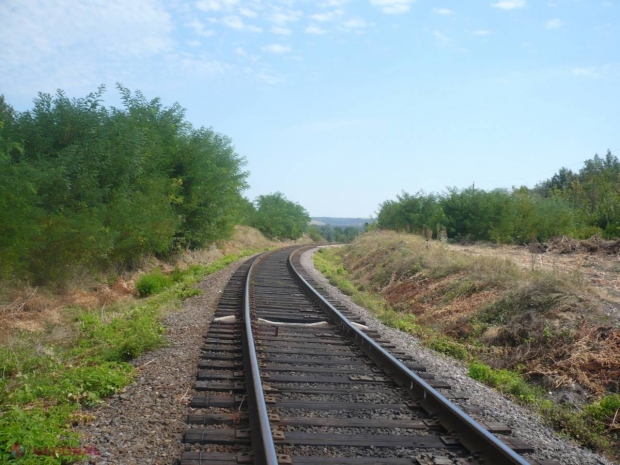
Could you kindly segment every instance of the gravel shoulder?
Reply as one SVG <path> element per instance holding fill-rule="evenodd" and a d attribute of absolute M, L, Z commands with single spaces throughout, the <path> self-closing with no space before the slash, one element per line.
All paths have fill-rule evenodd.
<path fill-rule="evenodd" d="M 122 392 L 113 396 L 90 412 L 96 417 L 94 421 L 77 429 L 82 435 L 82 445 L 96 448 L 102 454 L 85 462 L 112 465 L 173 464 L 180 458 L 183 448 L 182 437 L 187 429 L 188 402 L 195 393 L 193 389 L 202 340 L 215 311 L 220 295 L 234 272 L 247 259 L 243 259 L 211 275 L 196 286 L 204 292 L 200 295 L 183 301 L 182 310 L 169 315 L 163 321 L 169 346 L 146 354 L 131 363 L 139 370 L 135 381 Z"/>
<path fill-rule="evenodd" d="M 312 256 L 319 248 L 315 248 L 304 253 L 301 258 L 301 264 L 314 280 L 325 288 L 332 297 L 337 299 L 366 321 L 366 325 L 381 332 L 383 336 L 391 340 L 398 348 L 412 355 L 419 362 L 425 365 L 436 378 L 450 383 L 459 392 L 469 396 L 468 404 L 483 408 L 482 415 L 471 415 L 476 419 L 501 422 L 511 427 L 515 437 L 522 439 L 536 448 L 535 458 L 558 461 L 567 465 L 611 465 L 616 463 L 591 452 L 560 436 L 550 428 L 544 425 L 537 414 L 513 403 L 501 394 L 468 377 L 466 367 L 460 362 L 424 348 L 416 338 L 384 325 L 369 311 L 353 303 L 347 296 L 331 285 L 321 273 L 315 269 Z"/>

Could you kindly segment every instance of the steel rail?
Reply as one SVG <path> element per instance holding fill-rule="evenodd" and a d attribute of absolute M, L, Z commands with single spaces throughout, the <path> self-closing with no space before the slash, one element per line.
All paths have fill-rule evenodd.
<path fill-rule="evenodd" d="M 244 315 L 243 336 L 244 366 L 246 377 L 246 387 L 248 398 L 248 404 L 250 427 L 250 432 L 255 465 L 278 465 L 278 459 L 271 430 L 262 384 L 252 329 L 250 306 L 250 290 L 254 268 L 263 256 L 259 256 L 252 264 L 247 275 L 244 294 Z"/>
<path fill-rule="evenodd" d="M 454 436 L 477 458 L 494 465 L 529 465 L 531 464 L 508 447 L 445 397 L 413 372 L 377 343 L 354 325 L 338 310 L 331 304 L 303 278 L 293 263 L 293 256 L 302 249 L 297 249 L 288 256 L 287 264 L 293 275 L 300 285 L 308 291 L 316 302 L 332 319 L 335 323 L 352 336 L 356 345 L 380 366 L 385 372 L 391 376 L 403 387 L 412 393 L 415 398 L 420 399 L 420 404 L 430 415 L 434 416 L 449 433 Z"/>

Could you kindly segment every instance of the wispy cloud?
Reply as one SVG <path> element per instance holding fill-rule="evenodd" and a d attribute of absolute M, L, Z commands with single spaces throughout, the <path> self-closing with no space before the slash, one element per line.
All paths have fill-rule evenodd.
<path fill-rule="evenodd" d="M 563 26 L 564 22 L 559 19 L 552 19 L 548 21 L 547 21 L 544 26 L 547 29 L 558 29 Z"/>
<path fill-rule="evenodd" d="M 256 11 L 246 8 L 240 8 L 239 10 L 239 14 L 241 14 L 243 16 L 251 18 L 255 18 L 259 15 L 258 14 Z"/>
<path fill-rule="evenodd" d="M 495 8 L 504 9 L 508 10 L 513 9 L 523 8 L 527 5 L 525 0 L 502 0 L 500 1 L 495 3 L 491 3 L 491 6 Z"/>
<path fill-rule="evenodd" d="M 405 13 L 410 10 L 411 5 L 416 1 L 414 0 L 370 0 L 370 4 L 374 6 L 379 7 L 384 13 L 389 14 L 401 14 Z"/>
<path fill-rule="evenodd" d="M 278 26 L 274 26 L 271 28 L 271 32 L 276 34 L 283 35 L 290 35 L 292 34 L 292 30 L 288 28 Z"/>
<path fill-rule="evenodd" d="M 289 23 L 298 21 L 303 15 L 302 11 L 294 10 L 282 10 L 278 8 L 266 15 L 266 19 L 271 22 L 277 25 L 285 26 Z"/>
<path fill-rule="evenodd" d="M 445 43 L 449 42 L 450 40 L 446 35 L 441 32 L 437 30 L 433 31 L 433 36 L 442 42 Z"/>
<path fill-rule="evenodd" d="M 345 29 L 361 29 L 366 28 L 368 24 L 364 19 L 360 18 L 354 18 L 343 22 L 342 25 Z"/>
<path fill-rule="evenodd" d="M 585 77 L 590 77 L 592 78 L 601 76 L 600 75 L 600 73 L 594 68 L 589 67 L 591 68 L 574 68 L 570 71 L 574 76 Z"/>
<path fill-rule="evenodd" d="M 193 57 L 186 57 L 178 60 L 181 72 L 189 75 L 203 77 L 211 77 L 230 72 L 234 69 L 229 65 L 216 60 L 212 60 L 202 57 L 197 58 Z"/>
<path fill-rule="evenodd" d="M 238 4 L 240 0 L 200 0 L 196 2 L 196 7 L 201 10 L 207 12 L 216 11 L 224 11 L 229 10 Z"/>
<path fill-rule="evenodd" d="M 222 18 L 221 23 L 230 28 L 236 30 L 243 31 L 258 32 L 262 32 L 262 28 L 252 25 L 246 24 L 241 17 L 234 15 L 230 15 Z"/>
<path fill-rule="evenodd" d="M 306 33 L 315 34 L 319 35 L 324 34 L 327 32 L 326 30 L 316 26 L 308 26 L 305 30 Z"/>
<path fill-rule="evenodd" d="M 72 0 L 57 0 L 53 2 L 0 2 L 0 16 L 2 20 L 3 36 L 10 37 L 10 43 L 0 48 L 0 67 L 3 71 L 0 77 L 0 87 L 5 92 L 30 92 L 32 88 L 50 91 L 62 86 L 66 91 L 88 89 L 102 82 L 121 80 L 129 73 L 138 73 L 141 61 L 170 52 L 175 44 L 172 38 L 173 22 L 169 14 L 158 0 L 136 0 L 129 3 L 123 0 L 109 0 L 105 2 L 76 2 Z"/>
<path fill-rule="evenodd" d="M 266 46 L 262 47 L 262 50 L 269 53 L 276 54 L 282 54 L 290 52 L 292 50 L 290 46 L 286 46 L 281 44 L 273 44 Z"/>
<path fill-rule="evenodd" d="M 477 36 L 486 36 L 490 34 L 491 32 L 487 30 L 476 30 L 472 32 L 472 35 Z"/>
<path fill-rule="evenodd" d="M 255 78 L 260 81 L 269 84 L 276 84 L 281 83 L 285 81 L 284 77 L 269 72 L 263 71 L 262 71 L 255 74 Z"/>
<path fill-rule="evenodd" d="M 314 14 L 310 16 L 311 19 L 316 21 L 323 22 L 333 21 L 335 20 L 344 14 L 344 10 L 340 9 L 328 11 L 327 12 Z"/>
<path fill-rule="evenodd" d="M 433 8 L 433 12 L 436 14 L 440 15 L 449 16 L 454 14 L 454 11 L 446 8 Z"/>
<path fill-rule="evenodd" d="M 194 32 L 199 35 L 204 36 L 211 36 L 215 34 L 215 31 L 208 29 L 205 28 L 204 24 L 200 21 L 196 19 L 186 24 L 189 28 L 193 29 Z"/>
<path fill-rule="evenodd" d="M 348 0 L 325 0 L 319 4 L 320 7 L 327 8 L 336 7 L 340 7 L 344 5 L 350 1 Z"/>

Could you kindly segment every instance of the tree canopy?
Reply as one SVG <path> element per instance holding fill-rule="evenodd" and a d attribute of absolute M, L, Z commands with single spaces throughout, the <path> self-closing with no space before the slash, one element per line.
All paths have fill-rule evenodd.
<path fill-rule="evenodd" d="M 378 227 L 411 232 L 435 231 L 439 228 L 446 228 L 449 237 L 492 241 L 500 243 L 527 243 L 534 238 L 544 241 L 553 236 L 565 235 L 584 239 L 598 233 L 609 238 L 620 236 L 620 161 L 609 151 L 604 158 L 595 155 L 593 159 L 586 161 L 583 167 L 577 174 L 565 168 L 560 169 L 556 175 L 532 188 L 495 189 L 488 191 L 471 188 L 464 189 L 450 188 L 440 194 L 427 194 L 422 191 L 412 194 L 404 192 L 395 199 L 381 203 L 377 218 Z"/>
<path fill-rule="evenodd" d="M 60 280 L 81 267 L 101 267 L 133 263 L 146 254 L 167 254 L 183 248 L 201 247 L 228 235 L 236 222 L 243 203 L 241 193 L 246 187 L 245 160 L 236 153 L 230 139 L 206 128 L 195 128 L 185 120 L 185 111 L 177 104 L 165 108 L 159 99 L 148 100 L 138 91 L 133 93 L 118 84 L 123 105 L 120 109 L 101 105 L 105 90 L 103 86 L 84 98 L 70 99 L 60 90 L 54 95 L 39 93 L 31 110 L 17 113 L 0 97 L 0 275 L 28 277 L 36 281 Z"/>
<path fill-rule="evenodd" d="M 301 205 L 289 200 L 281 192 L 277 192 L 273 194 L 259 196 L 256 200 L 256 209 L 252 224 L 264 234 L 268 237 L 274 239 L 298 239 L 304 233 L 308 231 L 310 219 L 308 213 Z"/>

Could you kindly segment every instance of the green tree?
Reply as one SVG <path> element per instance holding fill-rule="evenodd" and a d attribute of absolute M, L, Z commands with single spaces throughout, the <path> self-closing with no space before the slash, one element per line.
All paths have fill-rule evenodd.
<path fill-rule="evenodd" d="M 229 235 L 238 220 L 248 173 L 243 171 L 245 160 L 235 153 L 230 139 L 205 128 L 194 129 L 185 119 L 185 111 L 177 104 L 164 108 L 159 99 L 147 100 L 139 91 L 134 93 L 119 85 L 123 108 L 107 108 L 102 105 L 103 87 L 83 98 L 70 99 L 60 90 L 55 95 L 39 94 L 32 109 L 21 113 L 15 112 L 0 97 L 0 260 L 3 276 L 32 279 L 36 282 L 61 281 L 80 270 L 132 264 L 146 254 L 168 254 L 181 248 L 201 247 Z"/>
<path fill-rule="evenodd" d="M 280 239 L 297 239 L 308 230 L 310 218 L 306 210 L 300 205 L 287 199 L 282 193 L 278 192 L 272 194 L 259 196 L 256 201 L 256 214 L 254 225 L 269 238 Z"/>

